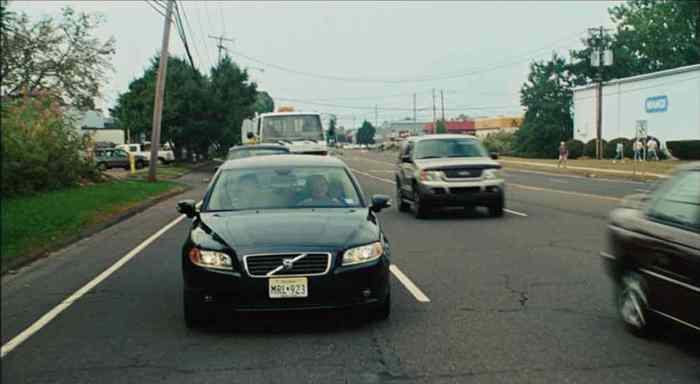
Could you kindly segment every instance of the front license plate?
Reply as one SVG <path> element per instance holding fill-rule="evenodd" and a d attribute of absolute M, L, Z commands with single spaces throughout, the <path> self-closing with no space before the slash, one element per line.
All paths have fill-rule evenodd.
<path fill-rule="evenodd" d="M 269 278 L 269 298 L 303 298 L 308 297 L 308 283 L 306 277 L 302 277 L 298 278 Z"/>

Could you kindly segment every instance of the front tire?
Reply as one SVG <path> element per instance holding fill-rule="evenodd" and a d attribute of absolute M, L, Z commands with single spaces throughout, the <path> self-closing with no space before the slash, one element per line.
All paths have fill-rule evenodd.
<path fill-rule="evenodd" d="M 389 293 L 383 302 L 377 307 L 373 311 L 370 316 L 373 321 L 383 321 L 388 319 L 390 315 L 391 311 L 391 294 Z"/>
<path fill-rule="evenodd" d="M 637 273 L 629 271 L 624 273 L 621 277 L 617 288 L 616 303 L 618 312 L 628 331 L 637 336 L 642 337 L 648 337 L 654 334 L 657 330 L 657 322 L 649 308 L 646 289 L 646 284 L 643 278 Z"/>
<path fill-rule="evenodd" d="M 413 196 L 413 202 L 414 214 L 417 219 L 423 219 L 427 218 L 428 214 L 428 209 L 422 201 L 422 199 L 416 187 L 414 187 Z"/>
<path fill-rule="evenodd" d="M 193 329 L 201 327 L 207 324 L 211 317 L 209 313 L 204 307 L 202 302 L 195 297 L 195 295 L 184 292 L 183 296 L 184 306 L 183 305 L 185 325 L 189 329 Z"/>
<path fill-rule="evenodd" d="M 141 169 L 144 168 L 145 165 L 143 161 L 142 160 L 138 160 L 140 161 L 137 161 L 135 165 L 137 169 Z"/>
<path fill-rule="evenodd" d="M 501 198 L 499 201 L 488 206 L 488 208 L 490 216 L 496 217 L 500 217 L 504 216 L 504 198 Z"/>
<path fill-rule="evenodd" d="M 410 204 L 406 203 L 403 198 L 403 194 L 400 183 L 399 183 L 397 179 L 396 186 L 396 193 L 397 207 L 400 212 L 408 212 L 410 209 Z"/>

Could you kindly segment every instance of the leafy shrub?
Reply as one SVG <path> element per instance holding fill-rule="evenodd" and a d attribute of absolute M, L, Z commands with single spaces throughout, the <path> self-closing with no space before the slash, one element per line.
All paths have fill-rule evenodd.
<path fill-rule="evenodd" d="M 684 140 L 680 141 L 667 141 L 666 146 L 673 156 L 679 159 L 684 160 L 700 160 L 700 140 Z"/>
<path fill-rule="evenodd" d="M 63 115 L 55 98 L 47 95 L 41 95 L 36 97 L 2 101 L 2 191 L 3 197 L 46 190 L 57 189 L 75 184 L 82 178 L 96 179 L 99 175 L 93 164 L 82 155 L 83 142 L 70 122 Z"/>
<path fill-rule="evenodd" d="M 584 152 L 584 145 L 585 145 L 582 141 L 574 139 L 573 139 L 566 142 L 566 146 L 569 152 L 569 159 L 576 159 L 582 156 Z"/>
<path fill-rule="evenodd" d="M 616 138 L 607 143 L 605 146 L 604 156 L 607 158 L 614 158 L 616 155 L 616 147 L 619 142 L 623 142 L 623 153 L 626 158 L 630 158 L 633 157 L 633 141 L 626 138 L 620 138 Z"/>
<path fill-rule="evenodd" d="M 501 155 L 511 155 L 513 152 L 513 142 L 515 134 L 512 132 L 501 131 L 497 132 L 488 134 L 482 142 L 485 147 L 491 152 L 495 152 Z"/>
<path fill-rule="evenodd" d="M 596 158 L 596 147 L 597 139 L 593 139 L 584 145 L 584 156 L 586 156 L 592 158 Z M 607 143 L 604 139 L 603 141 L 602 139 L 603 148 L 604 150 L 607 144 Z"/>

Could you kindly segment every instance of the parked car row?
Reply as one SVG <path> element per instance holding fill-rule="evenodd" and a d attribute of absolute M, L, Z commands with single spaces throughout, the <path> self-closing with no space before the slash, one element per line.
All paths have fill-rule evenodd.
<path fill-rule="evenodd" d="M 115 168 L 123 168 L 128 170 L 131 168 L 127 152 L 122 149 L 116 148 L 109 148 L 105 149 L 95 149 L 95 162 L 99 170 L 105 170 Z M 141 169 L 149 164 L 148 159 L 141 155 L 135 155 L 135 166 L 137 169 Z"/>

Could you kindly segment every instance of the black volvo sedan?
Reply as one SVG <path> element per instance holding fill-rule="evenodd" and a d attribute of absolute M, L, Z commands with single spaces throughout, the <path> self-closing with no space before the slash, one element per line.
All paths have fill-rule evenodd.
<path fill-rule="evenodd" d="M 187 327 L 201 326 L 222 311 L 264 311 L 354 308 L 369 312 L 374 319 L 386 319 L 390 313 L 389 271 L 391 251 L 376 213 L 391 205 L 389 197 L 377 194 L 368 203 L 357 181 L 343 162 L 335 158 L 304 155 L 277 155 L 246 158 L 224 163 L 215 174 L 199 209 L 192 200 L 178 202 L 178 211 L 193 219 L 192 226 L 182 250 L 182 264 L 184 283 L 184 316 Z"/>

